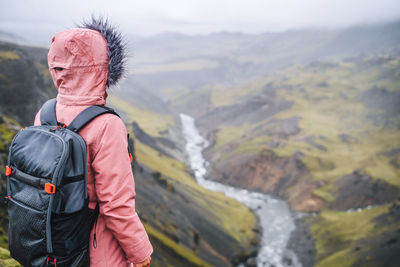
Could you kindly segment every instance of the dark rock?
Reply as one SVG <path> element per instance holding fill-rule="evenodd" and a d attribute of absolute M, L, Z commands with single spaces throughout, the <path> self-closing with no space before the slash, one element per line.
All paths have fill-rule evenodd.
<path fill-rule="evenodd" d="M 400 153 L 400 148 L 396 148 L 392 149 L 383 153 L 383 155 L 391 157 L 396 156 Z"/>
<path fill-rule="evenodd" d="M 356 142 L 356 139 L 353 137 L 347 134 L 339 134 L 338 136 L 340 140 L 344 143 L 348 144 Z"/>
<path fill-rule="evenodd" d="M 352 174 L 346 175 L 342 177 L 334 183 L 337 188 L 337 192 L 334 201 L 328 204 L 329 207 L 333 209 L 342 211 L 357 208 L 364 208 L 370 205 L 379 205 L 392 202 L 398 197 L 399 193 L 397 188 L 389 184 L 385 181 L 381 179 L 373 179 L 367 175 L 356 170 Z"/>
<path fill-rule="evenodd" d="M 369 249 L 361 251 L 361 255 L 357 257 L 358 261 L 353 264 L 353 266 L 379 266 L 398 267 L 400 262 L 400 242 L 397 241 L 400 239 L 400 233 L 397 231 L 388 231 L 376 237 L 362 240 L 363 245 L 368 247 Z"/>
<path fill-rule="evenodd" d="M 5 51 L 11 51 L 17 55 L 19 59 L 5 60 L 0 60 L 0 91 L 0 113 L 4 114 L 13 118 L 21 124 L 25 126 L 32 125 L 36 114 L 44 102 L 50 98 L 55 97 L 57 92 L 50 75 L 48 75 L 47 56 L 48 50 L 43 48 L 37 48 L 17 45 L 0 41 L 0 50 Z"/>
<path fill-rule="evenodd" d="M 290 238 L 288 242 L 287 248 L 293 251 L 297 256 L 303 267 L 310 267 L 314 266 L 316 254 L 315 244 L 313 239 L 309 237 L 312 236 L 307 222 L 305 217 L 301 218 L 295 220 L 296 229 L 291 233 Z"/>
<path fill-rule="evenodd" d="M 321 82 L 316 85 L 318 87 L 325 88 L 329 87 L 329 84 L 325 81 Z"/>
<path fill-rule="evenodd" d="M 304 141 L 314 147 L 318 149 L 319 150 L 323 151 L 327 151 L 327 148 L 324 146 L 315 142 L 316 137 L 312 136 L 309 136 L 305 138 Z"/>

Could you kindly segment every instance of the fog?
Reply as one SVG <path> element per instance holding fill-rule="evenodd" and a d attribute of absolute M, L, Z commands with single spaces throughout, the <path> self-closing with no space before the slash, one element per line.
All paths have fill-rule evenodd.
<path fill-rule="evenodd" d="M 180 32 L 187 34 L 205 34 L 218 31 L 238 31 L 246 33 L 259 33 L 269 31 L 282 31 L 290 29 L 317 27 L 321 28 L 346 27 L 357 24 L 396 20 L 400 17 L 400 3 L 396 0 L 338 0 L 334 1 L 324 0 L 271 0 L 267 1 L 263 0 L 233 1 L 225 0 L 214 1 L 210 0 L 199 1 L 189 0 L 175 0 L 163 1 L 159 0 L 139 1 L 107 1 L 103 0 L 95 1 L 52 1 L 48 0 L 40 1 L 27 0 L 23 1 L 8 1 L 2 0 L 0 14 L 0 30 L 14 33 L 28 40 L 43 40 L 55 32 L 70 27 L 93 14 L 107 16 L 124 31 L 138 36 L 142 35 L 146 36 L 168 31 Z"/>

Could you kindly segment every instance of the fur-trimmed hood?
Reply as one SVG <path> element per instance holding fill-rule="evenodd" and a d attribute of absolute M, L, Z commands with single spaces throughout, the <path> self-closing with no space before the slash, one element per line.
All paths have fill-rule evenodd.
<path fill-rule="evenodd" d="M 106 88 L 117 83 L 124 73 L 126 61 L 125 48 L 122 42 L 121 34 L 117 33 L 107 20 L 97 20 L 93 18 L 91 23 L 86 22 L 78 28 L 61 31 L 54 36 L 49 50 L 48 59 L 49 69 L 55 85 L 58 90 L 58 101 L 71 105 L 75 104 L 82 105 L 105 104 L 105 100 L 107 96 Z"/>
<path fill-rule="evenodd" d="M 108 87 L 116 84 L 125 73 L 125 68 L 127 58 L 126 51 L 126 45 L 124 41 L 121 33 L 106 19 L 98 18 L 92 17 L 91 21 L 83 22 L 82 25 L 78 25 L 79 28 L 85 28 L 97 31 L 103 35 L 107 42 L 108 47 L 109 67 L 109 73 L 107 83 Z"/>

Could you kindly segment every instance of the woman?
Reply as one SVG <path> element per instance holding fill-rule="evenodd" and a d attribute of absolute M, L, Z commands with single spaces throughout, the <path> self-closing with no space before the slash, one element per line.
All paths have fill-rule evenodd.
<path fill-rule="evenodd" d="M 135 210 L 135 192 L 133 175 L 127 150 L 127 132 L 125 126 L 119 117 L 111 114 L 105 114 L 96 118 L 92 121 L 79 132 L 87 144 L 87 168 L 89 204 L 89 208 L 94 209 L 99 202 L 100 212 L 96 226 L 92 229 L 90 237 L 90 258 L 91 266 L 102 267 L 127 266 L 146 267 L 150 265 L 150 256 L 153 251 L 146 232 Z M 121 35 L 105 20 L 92 18 L 92 21 L 77 28 L 66 30 L 58 33 L 53 37 L 48 56 L 49 69 L 58 92 L 56 111 L 58 122 L 68 125 L 80 112 L 92 105 L 105 105 L 107 96 L 106 88 L 117 83 L 123 74 L 125 67 L 126 55 Z M 35 119 L 35 125 L 40 125 L 40 110 Z"/>

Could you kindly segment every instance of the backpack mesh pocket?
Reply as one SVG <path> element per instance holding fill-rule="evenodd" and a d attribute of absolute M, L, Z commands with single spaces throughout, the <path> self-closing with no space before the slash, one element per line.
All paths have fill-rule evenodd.
<path fill-rule="evenodd" d="M 27 206 L 13 199 L 10 199 L 8 213 L 10 221 L 9 226 L 9 247 L 11 256 L 19 261 L 24 266 L 42 266 L 46 259 L 47 255 L 46 242 L 45 238 L 46 234 L 46 213 Z"/>

